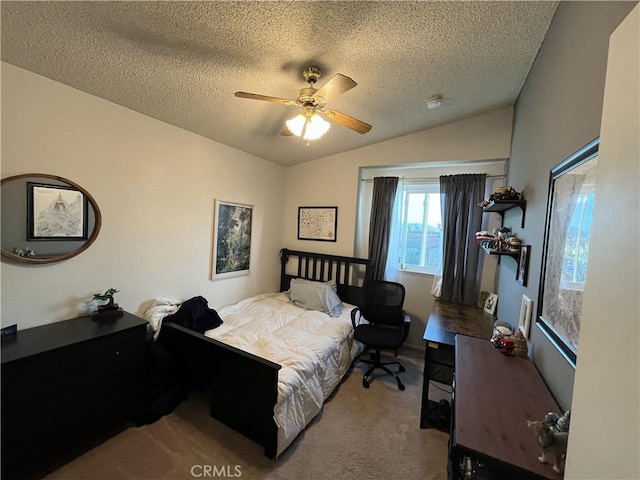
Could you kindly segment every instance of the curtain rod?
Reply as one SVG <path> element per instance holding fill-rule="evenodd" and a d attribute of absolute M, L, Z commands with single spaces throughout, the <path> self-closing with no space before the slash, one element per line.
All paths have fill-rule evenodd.
<path fill-rule="evenodd" d="M 439 180 L 439 176 L 437 177 L 422 178 L 404 177 L 398 177 L 403 180 L 416 181 Z M 506 178 L 506 174 L 502 174 L 500 175 L 487 175 L 486 177 L 487 179 L 496 178 Z M 369 179 L 367 179 L 361 178 L 360 181 L 369 183 L 373 182 L 373 178 Z M 448 176 L 450 175 L 446 175 L 444 176 Z"/>

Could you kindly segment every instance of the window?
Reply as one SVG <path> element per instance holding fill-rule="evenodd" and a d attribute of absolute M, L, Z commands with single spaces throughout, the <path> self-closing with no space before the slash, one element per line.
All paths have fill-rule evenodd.
<path fill-rule="evenodd" d="M 356 222 L 354 255 L 363 258 L 369 258 L 369 232 L 374 179 L 378 176 L 397 176 L 399 181 L 394 210 L 386 269 L 387 279 L 400 281 L 398 274 L 409 272 L 436 275 L 441 274 L 442 249 L 442 229 L 439 180 L 442 175 L 485 173 L 495 181 L 487 183 L 488 192 L 499 183 L 502 185 L 507 160 L 497 158 L 496 160 L 459 162 L 439 161 L 420 163 L 409 163 L 405 165 L 361 167 Z"/>
<path fill-rule="evenodd" d="M 442 260 L 442 228 L 439 183 L 419 184 L 405 185 L 402 192 L 402 207 L 398 227 L 400 231 L 398 236 L 399 240 L 399 268 L 404 271 L 435 274 L 439 274 Z"/>

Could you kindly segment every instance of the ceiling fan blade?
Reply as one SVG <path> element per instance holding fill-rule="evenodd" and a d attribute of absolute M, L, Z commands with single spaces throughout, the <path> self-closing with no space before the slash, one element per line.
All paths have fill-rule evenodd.
<path fill-rule="evenodd" d="M 235 97 L 264 101 L 276 103 L 280 103 L 286 105 L 292 106 L 296 106 L 296 101 L 281 98 L 262 95 L 244 92 L 235 92 Z"/>
<path fill-rule="evenodd" d="M 315 98 L 322 97 L 325 104 L 354 87 L 358 84 L 350 78 L 344 75 L 337 73 L 312 96 Z"/>
<path fill-rule="evenodd" d="M 336 123 L 353 130 L 361 134 L 364 134 L 370 131 L 372 127 L 371 125 L 364 122 L 355 118 L 334 110 L 329 110 L 322 112 L 320 112 L 324 118 L 334 123 Z"/>

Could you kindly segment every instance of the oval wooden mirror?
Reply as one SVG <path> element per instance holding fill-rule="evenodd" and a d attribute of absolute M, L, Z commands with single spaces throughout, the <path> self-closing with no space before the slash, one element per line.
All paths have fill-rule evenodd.
<path fill-rule="evenodd" d="M 96 240 L 101 227 L 101 213 L 95 200 L 88 191 L 74 182 L 60 176 L 38 173 L 29 173 L 4 178 L 1 182 L 1 253 L 4 258 L 16 262 L 34 264 L 42 264 L 58 262 L 71 258 L 83 252 Z"/>

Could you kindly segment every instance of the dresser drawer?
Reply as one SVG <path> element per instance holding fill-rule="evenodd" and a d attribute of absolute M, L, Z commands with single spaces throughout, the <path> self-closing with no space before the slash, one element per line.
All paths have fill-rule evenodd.
<path fill-rule="evenodd" d="M 79 355 L 80 348 L 74 346 L 65 349 L 47 352 L 17 361 L 2 364 L 2 396 L 3 402 L 13 400 L 21 402 L 36 403 L 42 401 L 42 397 L 47 396 L 53 391 L 60 391 L 77 383 L 83 377 L 82 366 Z"/>
<path fill-rule="evenodd" d="M 140 393 L 144 385 L 143 372 L 140 363 L 133 363 L 117 369 L 111 370 L 101 375 L 90 378 L 78 386 L 78 397 L 81 403 L 87 408 L 96 407 L 133 393 Z"/>
<path fill-rule="evenodd" d="M 111 370 L 117 369 L 129 364 L 143 361 L 145 356 L 145 332 L 142 330 L 133 334 L 111 339 L 103 342 L 95 342 L 81 349 L 78 360 L 82 363 L 83 375 L 87 377 L 92 377 L 101 375 Z"/>
<path fill-rule="evenodd" d="M 78 391 L 78 387 L 105 373 L 133 364 L 142 364 L 145 358 L 145 342 L 144 329 L 139 333 L 122 336 L 113 339 L 107 338 L 80 346 L 75 345 L 64 349 L 48 352 L 24 359 L 19 362 L 12 362 L 2 365 L 2 403 L 12 406 L 20 405 L 24 408 L 37 408 L 44 402 L 57 405 L 66 404 L 73 401 Z"/>
<path fill-rule="evenodd" d="M 97 407 L 88 409 L 82 412 L 82 415 L 75 427 L 73 433 L 78 439 L 79 443 L 101 441 L 125 429 L 130 423 L 132 417 L 138 414 L 138 397 L 133 394 L 129 394 L 123 397 L 104 403 Z"/>

